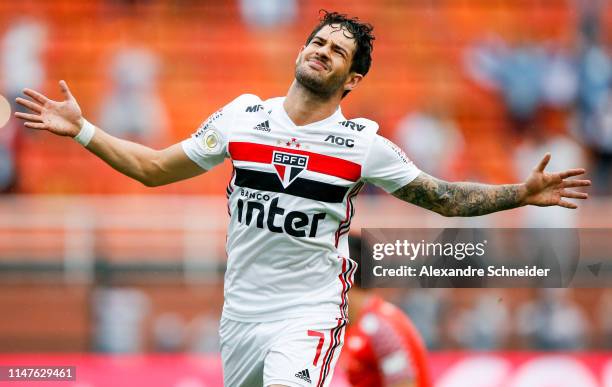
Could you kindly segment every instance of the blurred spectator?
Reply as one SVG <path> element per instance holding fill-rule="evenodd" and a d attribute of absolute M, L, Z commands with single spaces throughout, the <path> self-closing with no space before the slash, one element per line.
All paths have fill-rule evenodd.
<path fill-rule="evenodd" d="M 189 340 L 190 350 L 194 352 L 205 353 L 219 353 L 220 349 L 219 338 L 219 320 L 217 316 L 208 314 L 200 314 L 190 322 L 190 328 L 191 336 Z"/>
<path fill-rule="evenodd" d="M 602 337 L 603 337 L 601 349 L 612 350 L 612 290 L 606 289 L 603 293 L 600 302 L 598 306 L 598 314 L 601 330 Z"/>
<path fill-rule="evenodd" d="M 423 339 L 428 349 L 435 349 L 441 347 L 439 327 L 439 323 L 445 304 L 446 289 L 411 289 L 399 305 L 408 315 Z"/>
<path fill-rule="evenodd" d="M 499 91 L 505 103 L 509 119 L 519 136 L 532 126 L 543 100 L 542 84 L 547 67 L 545 52 L 541 47 L 530 41 L 523 39 L 513 47 L 509 46 L 505 41 L 495 38 L 469 49 L 465 56 L 468 73 L 482 85 Z"/>
<path fill-rule="evenodd" d="M 448 115 L 441 109 L 432 106 L 420 112 L 410 112 L 399 122 L 396 132 L 397 143 L 408 155 L 419 168 L 427 173 L 440 178 L 452 178 L 454 165 L 462 153 L 464 146 L 464 140 L 462 134 Z"/>
<path fill-rule="evenodd" d="M 550 46 L 546 53 L 546 70 L 543 75 L 542 84 L 542 96 L 544 104 L 555 109 L 567 109 L 572 107 L 577 94 L 578 86 L 578 76 L 570 53 L 560 47 Z"/>
<path fill-rule="evenodd" d="M 457 329 L 450 333 L 454 336 L 454 341 L 460 343 L 462 347 L 477 350 L 494 350 L 502 347 L 505 341 L 509 331 L 508 320 L 508 313 L 507 309 L 503 303 L 499 302 L 500 298 L 496 292 L 490 291 L 478 297 L 473 307 L 463 311 L 460 315 L 455 317 L 459 323 L 453 326 Z"/>
<path fill-rule="evenodd" d="M 289 25 L 293 23 L 297 13 L 297 0 L 239 0 L 241 14 L 244 21 L 250 26 L 262 28 L 268 28 L 277 27 L 281 25 Z"/>
<path fill-rule="evenodd" d="M 144 334 L 143 329 L 143 323 L 149 312 L 149 299 L 144 293 L 136 289 L 116 288 L 100 288 L 94 292 L 93 302 L 95 323 L 95 348 L 99 351 L 113 353 L 129 353 L 142 352 L 144 348 L 143 343 Z"/>
<path fill-rule="evenodd" d="M 17 146 L 16 145 L 16 136 L 18 125 L 16 121 L 10 117 L 12 113 L 11 105 L 1 93 L 0 95 L 0 193 L 7 193 L 12 191 L 16 182 L 16 168 L 15 163 Z"/>
<path fill-rule="evenodd" d="M 592 151 L 595 158 L 593 172 L 593 192 L 597 194 L 612 194 L 612 60 L 600 41 L 600 12 L 602 8 L 602 3 L 597 1 L 591 2 L 579 2 L 582 7 L 582 15 L 577 63 L 579 84 L 578 88 L 577 111 L 574 130 Z"/>
<path fill-rule="evenodd" d="M 41 57 L 46 41 L 46 27 L 37 20 L 29 19 L 21 19 L 13 23 L 8 29 L 1 42 L 0 65 L 1 90 L 0 94 L 4 94 L 10 102 L 12 111 L 25 111 L 14 102 L 15 98 L 21 94 L 21 90 L 25 87 L 40 89 L 45 77 L 45 70 Z M 0 193 L 12 191 L 17 184 L 16 163 L 19 146 L 22 123 L 15 119 L 10 119 L 7 125 L 0 130 Z"/>
<path fill-rule="evenodd" d="M 587 333 L 588 323 L 582 310 L 569 297 L 566 289 L 541 289 L 538 299 L 522 305 L 518 311 L 518 320 L 517 331 L 534 349 L 553 350 L 576 350 L 584 348 L 587 342 Z"/>
<path fill-rule="evenodd" d="M 46 43 L 46 31 L 45 26 L 36 20 L 30 19 L 22 19 L 13 23 L 8 29 L 2 41 L 2 54 L 1 58 L 2 68 L 2 86 L 8 96 L 15 97 L 19 96 L 23 87 L 36 88 L 40 88 L 45 78 L 45 71 L 44 66 L 41 60 L 41 55 Z"/>
<path fill-rule="evenodd" d="M 130 47 L 119 51 L 112 60 L 111 69 L 112 88 L 110 94 L 106 96 L 101 108 L 100 126 L 114 136 L 150 145 L 161 142 L 167 129 L 167 114 L 163 102 L 159 96 L 156 87 L 159 66 L 157 57 L 147 49 Z"/>
<path fill-rule="evenodd" d="M 179 352 L 184 349 L 185 337 L 185 324 L 181 317 L 175 313 L 165 313 L 155 317 L 153 328 L 155 350 L 161 352 Z"/>

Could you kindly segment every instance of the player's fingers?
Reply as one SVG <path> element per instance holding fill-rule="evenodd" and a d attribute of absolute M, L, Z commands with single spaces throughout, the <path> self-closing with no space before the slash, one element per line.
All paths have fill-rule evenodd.
<path fill-rule="evenodd" d="M 33 129 L 47 129 L 47 128 L 46 124 L 37 122 L 30 122 L 28 121 L 24 123 L 24 125 L 25 127 Z"/>
<path fill-rule="evenodd" d="M 574 204 L 563 200 L 560 200 L 558 203 L 559 206 L 570 209 L 576 209 L 577 207 L 578 206 Z"/>
<path fill-rule="evenodd" d="M 23 90 L 23 93 L 34 99 L 36 101 L 43 105 L 50 101 L 47 97 L 31 89 L 27 88 Z"/>
<path fill-rule="evenodd" d="M 42 111 L 42 106 L 39 105 L 29 100 L 24 99 L 20 97 L 17 97 L 15 101 L 19 104 L 37 113 L 41 113 Z"/>
<path fill-rule="evenodd" d="M 37 122 L 41 122 L 43 121 L 41 116 L 39 115 L 32 114 L 19 112 L 14 113 L 15 117 L 28 121 Z"/>
<path fill-rule="evenodd" d="M 577 199 L 587 199 L 589 194 L 585 193 L 567 190 L 563 190 L 561 193 L 562 198 L 563 197 Z"/>
<path fill-rule="evenodd" d="M 66 99 L 74 99 L 74 98 L 71 93 L 66 82 L 64 80 L 60 80 L 59 83 L 60 88 Z"/>
<path fill-rule="evenodd" d="M 592 185 L 590 180 L 564 180 L 561 184 L 561 188 L 567 188 L 584 187 Z"/>
<path fill-rule="evenodd" d="M 549 162 L 551 158 L 551 154 L 547 152 L 538 165 L 535 169 L 535 170 L 539 172 L 543 172 L 545 168 Z"/>
<path fill-rule="evenodd" d="M 559 173 L 559 176 L 562 178 L 560 179 L 565 179 L 569 177 L 580 175 L 585 173 L 585 169 L 579 168 L 577 169 L 572 169 L 564 171 Z"/>

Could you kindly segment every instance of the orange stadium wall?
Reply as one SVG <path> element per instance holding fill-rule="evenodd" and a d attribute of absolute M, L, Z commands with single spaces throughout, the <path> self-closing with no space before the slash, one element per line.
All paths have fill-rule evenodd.
<path fill-rule="evenodd" d="M 482 89 L 467 78 L 461 59 L 464 48 L 493 33 L 511 41 L 520 33 L 538 41 L 553 41 L 571 48 L 577 26 L 577 14 L 569 1 L 460 0 L 428 1 L 371 0 L 366 2 L 320 1 L 300 2 L 295 21 L 272 29 L 251 28 L 242 21 L 237 1 L 193 2 L 148 1 L 144 2 L 77 1 L 63 0 L 50 2 L 32 0 L 19 2 L 0 1 L 0 35 L 14 21 L 25 15 L 48 25 L 48 36 L 43 58 L 46 70 L 43 92 L 58 98 L 57 79 L 67 79 L 87 116 L 94 119 L 99 111 L 100 99 L 108 89 L 108 60 L 117 49 L 130 45 L 145 47 L 158 54 L 162 67 L 158 90 L 168 111 L 170 131 L 153 146 L 163 147 L 188 137 L 207 116 L 240 94 L 250 92 L 266 98 L 284 94 L 292 80 L 293 62 L 299 48 L 315 22 L 319 8 L 341 10 L 373 23 L 377 37 L 372 70 L 361 87 L 349 96 L 343 106 L 348 117 L 365 116 L 380 121 L 381 133 L 392 138 L 399 120 L 407 112 L 440 105 L 451 114 L 466 139 L 466 149 L 455 162 L 452 178 L 471 178 L 489 182 L 508 182 L 517 178 L 508 167 L 512 142 L 507 139 L 507 124 L 500 99 L 493 93 Z M 229 165 L 218 168 L 206 177 L 154 189 L 146 188 L 113 171 L 74 144 L 44 133 L 22 132 L 18 164 L 20 179 L 18 189 L 20 193 L 136 193 L 221 194 L 229 176 Z M 611 25 L 609 7 L 602 24 Z M 566 112 L 553 112 L 561 123 Z M 604 40 L 610 41 L 610 30 Z"/>

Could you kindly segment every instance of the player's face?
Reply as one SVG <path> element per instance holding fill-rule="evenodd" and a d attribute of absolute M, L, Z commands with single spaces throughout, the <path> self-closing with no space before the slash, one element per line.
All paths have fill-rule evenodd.
<path fill-rule="evenodd" d="M 316 34 L 307 46 L 302 47 L 296 61 L 295 77 L 298 82 L 317 95 L 328 97 L 339 90 L 352 89 L 362 77 L 358 74 L 351 73 L 350 69 L 356 45 L 355 41 L 347 30 L 337 25 L 326 25 Z M 355 76 L 360 79 L 353 80 Z"/>

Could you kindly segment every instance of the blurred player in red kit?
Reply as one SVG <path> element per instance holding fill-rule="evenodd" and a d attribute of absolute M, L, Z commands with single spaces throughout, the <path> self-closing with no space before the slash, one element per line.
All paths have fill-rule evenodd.
<path fill-rule="evenodd" d="M 399 308 L 361 287 L 359 268 L 354 276 L 355 284 L 349 296 L 350 305 L 349 312 L 350 324 L 346 332 L 345 345 L 340 361 L 352 386 L 359 387 L 432 387 L 427 360 L 426 348 L 419 334 L 407 316 Z M 351 234 L 349 241 L 350 257 L 361 263 L 361 238 Z"/>

